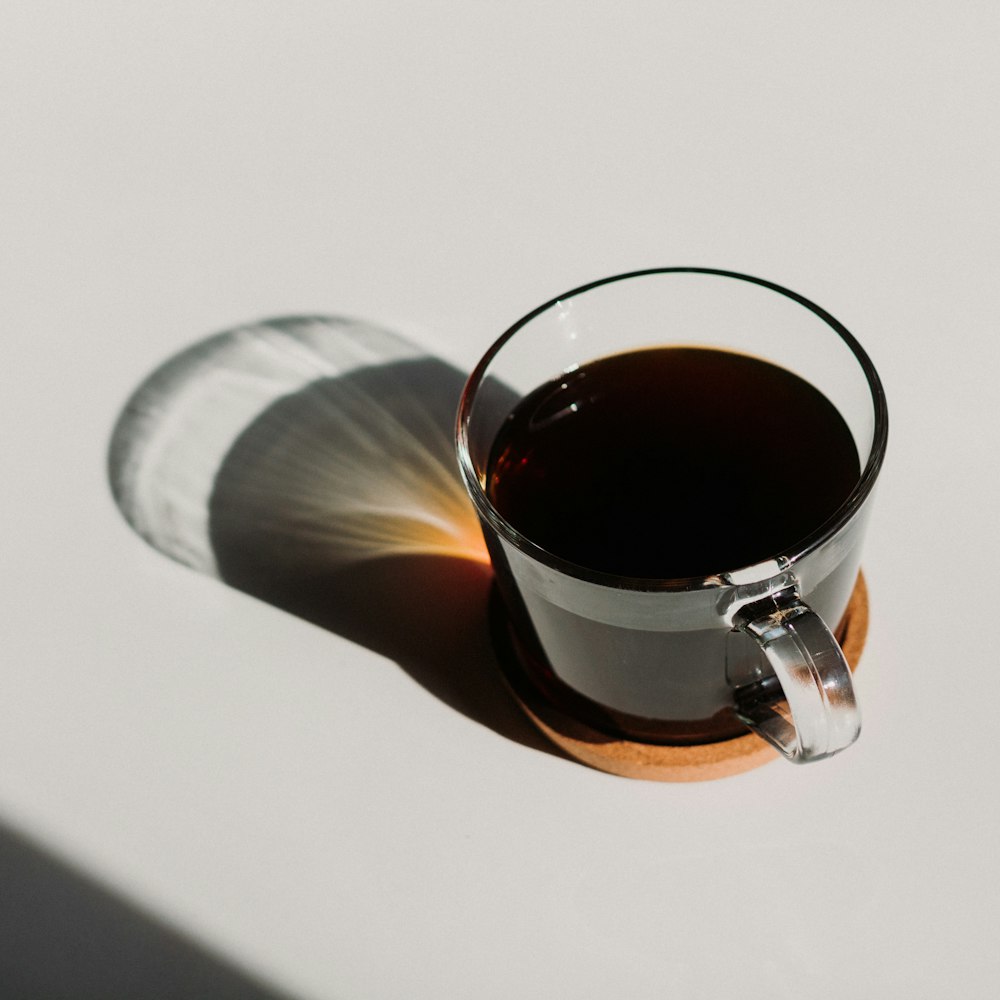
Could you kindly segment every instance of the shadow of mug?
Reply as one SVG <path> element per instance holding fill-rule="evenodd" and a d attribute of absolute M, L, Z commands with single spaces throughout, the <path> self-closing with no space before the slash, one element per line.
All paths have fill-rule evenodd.
<path fill-rule="evenodd" d="M 394 333 L 360 321 L 323 317 L 294 317 L 241 327 L 199 342 L 165 363 L 142 383 L 124 407 L 111 438 L 108 473 L 115 501 L 128 523 L 157 550 L 242 591 L 392 659 L 428 691 L 459 712 L 513 741 L 547 752 L 556 752 L 527 721 L 502 684 L 490 639 L 487 607 L 493 578 L 476 518 L 458 474 L 453 445 L 454 417 L 466 375 Z"/>

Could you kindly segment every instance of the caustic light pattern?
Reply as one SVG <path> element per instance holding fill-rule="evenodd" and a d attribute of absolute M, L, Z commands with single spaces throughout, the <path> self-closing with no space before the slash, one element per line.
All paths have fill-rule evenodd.
<path fill-rule="evenodd" d="M 451 435 L 463 374 L 394 333 L 359 321 L 306 316 L 244 326 L 201 341 L 164 364 L 139 386 L 125 407 L 114 431 L 109 456 L 109 475 L 115 500 L 130 525 L 160 552 L 203 572 L 220 575 L 215 555 L 218 543 L 254 545 L 269 564 L 330 569 L 389 555 L 437 555 L 479 561 L 487 560 L 477 521 L 457 472 Z"/>

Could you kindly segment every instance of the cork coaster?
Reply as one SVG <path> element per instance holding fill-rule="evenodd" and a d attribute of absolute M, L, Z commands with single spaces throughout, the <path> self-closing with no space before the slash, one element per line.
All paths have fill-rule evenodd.
<path fill-rule="evenodd" d="M 719 742 L 686 746 L 669 746 L 636 742 L 608 735 L 565 713 L 549 701 L 538 689 L 511 675 L 510 665 L 501 660 L 506 679 L 516 699 L 528 716 L 544 735 L 571 757 L 588 766 L 624 777 L 669 782 L 691 782 L 717 779 L 742 773 L 779 758 L 778 752 L 754 733 Z M 837 632 L 843 651 L 852 671 L 856 669 L 867 635 L 869 611 L 867 590 L 863 575 L 859 574 L 850 602 Z"/>

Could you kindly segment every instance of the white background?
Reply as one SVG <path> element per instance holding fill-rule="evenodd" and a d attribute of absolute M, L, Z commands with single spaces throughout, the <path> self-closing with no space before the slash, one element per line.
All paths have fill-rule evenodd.
<path fill-rule="evenodd" d="M 3 641 L 0 650 L 0 820 L 11 842 L 28 842 L 273 992 L 298 998 L 589 997 L 986 997 L 996 995 L 998 906 L 997 695 L 993 581 L 999 561 L 996 384 L 1000 366 L 999 8 L 990 2 L 398 3 L 7 3 L 0 32 L 0 407 Z M 858 336 L 882 373 L 891 407 L 890 447 L 865 554 L 873 620 L 858 680 L 866 731 L 841 757 L 802 769 L 778 762 L 722 783 L 667 785 L 619 780 L 506 739 L 439 701 L 389 660 L 166 559 L 128 529 L 106 486 L 107 441 L 124 401 L 151 371 L 187 344 L 245 321 L 307 311 L 357 316 L 398 329 L 464 369 L 517 317 L 558 292 L 616 271 L 683 264 L 729 268 L 778 281 L 828 308 Z M 26 910 L 19 932 L 44 954 L 48 914 Z M 65 995 L 92 996 L 80 980 Z"/>

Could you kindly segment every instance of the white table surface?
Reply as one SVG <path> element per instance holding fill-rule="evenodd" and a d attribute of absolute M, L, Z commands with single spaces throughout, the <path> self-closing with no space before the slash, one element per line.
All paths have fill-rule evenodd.
<path fill-rule="evenodd" d="M 0 253 L 3 630 L 0 689 L 0 996 L 232 996 L 346 998 L 995 996 L 998 974 L 998 723 L 993 580 L 999 560 L 996 381 L 1000 362 L 1000 141 L 997 126 L 1000 8 L 991 3 L 379 3 L 7 3 L 0 33 Z M 546 298 L 594 278 L 636 268 L 686 264 L 727 268 L 775 280 L 822 304 L 858 335 L 882 373 L 891 406 L 890 448 L 866 548 L 872 626 L 857 682 L 866 725 L 858 745 L 835 759 L 801 769 L 779 762 L 719 783 L 673 785 L 619 780 L 544 752 L 438 697 L 390 656 L 258 600 L 157 552 L 126 525 L 107 484 L 108 439 L 127 398 L 163 361 L 213 333 L 269 317 L 306 313 L 356 317 L 392 329 L 463 371 L 506 326 Z"/>

